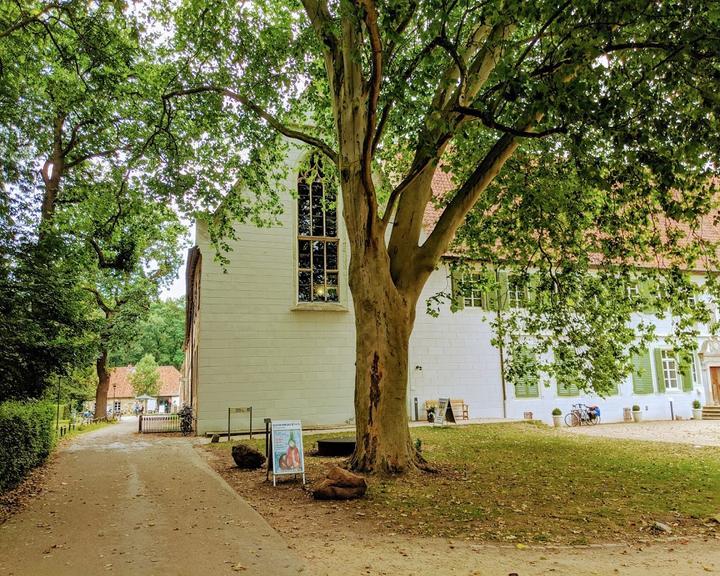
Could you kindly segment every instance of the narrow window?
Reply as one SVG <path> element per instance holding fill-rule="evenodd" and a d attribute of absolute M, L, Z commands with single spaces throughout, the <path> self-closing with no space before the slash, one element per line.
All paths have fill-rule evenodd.
<path fill-rule="evenodd" d="M 323 175 L 321 161 L 316 157 L 312 157 L 309 171 L 298 176 L 298 302 L 338 302 L 339 268 L 339 242 L 337 226 L 337 217 L 336 194 L 333 187 L 327 185 Z"/>
<path fill-rule="evenodd" d="M 680 388 L 678 374 L 677 360 L 672 351 L 663 350 L 661 355 L 663 375 L 666 389 L 671 390 L 679 390 Z"/>
<path fill-rule="evenodd" d="M 695 355 L 693 354 L 690 360 L 691 372 L 691 376 L 692 382 L 694 386 L 698 386 L 699 384 L 699 380 L 696 363 L 695 359 Z"/>

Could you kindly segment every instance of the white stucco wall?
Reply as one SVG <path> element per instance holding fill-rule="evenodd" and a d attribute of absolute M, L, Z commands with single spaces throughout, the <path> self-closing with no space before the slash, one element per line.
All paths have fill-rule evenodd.
<path fill-rule="evenodd" d="M 440 292 L 449 293 L 451 289 L 447 265 L 441 265 L 431 276 L 424 289 L 418 304 L 415 328 L 411 339 L 409 393 L 411 404 L 416 396 L 420 405 L 420 419 L 424 401 L 446 397 L 464 400 L 469 406 L 469 418 L 503 418 L 502 386 L 499 351 L 491 345 L 492 332 L 484 310 L 467 308 L 452 314 L 448 302 L 441 304 L 437 318 L 426 314 L 426 300 Z"/>
<path fill-rule="evenodd" d="M 341 275 L 340 310 L 326 311 L 296 310 L 296 218 L 295 203 L 289 193 L 282 195 L 285 207 L 280 226 L 260 229 L 248 224 L 237 226 L 238 241 L 234 242 L 226 274 L 215 260 L 205 224 L 198 222 L 196 241 L 203 255 L 198 360 L 198 433 L 227 429 L 227 407 L 253 406 L 254 424 L 261 428 L 263 418 L 282 419 L 302 419 L 306 425 L 322 425 L 342 423 L 353 417 L 354 357 L 354 329 L 345 273 Z M 347 266 L 347 241 L 341 236 L 341 260 L 344 270 Z M 247 415 L 233 416 L 234 426 L 247 428 Z M 290 174 L 285 184 L 289 191 L 295 186 L 296 174 Z M 301 153 L 295 148 L 289 161 L 297 165 Z"/>
<path fill-rule="evenodd" d="M 296 187 L 296 172 L 290 169 L 283 198 L 284 210 L 278 227 L 260 229 L 250 225 L 239 225 L 226 273 L 216 261 L 204 223 L 196 225 L 196 241 L 202 253 L 199 324 L 197 411 L 199 433 L 226 430 L 228 408 L 253 406 L 255 427 L 262 428 L 262 419 L 301 419 L 306 426 L 342 424 L 353 419 L 354 360 L 355 338 L 351 298 L 347 286 L 348 242 L 340 225 L 341 243 L 340 305 L 311 310 L 297 306 L 296 239 L 296 204 L 289 191 Z M 488 312 L 470 307 L 451 314 L 448 303 L 441 304 L 438 318 L 426 314 L 425 300 L 439 292 L 450 292 L 449 269 L 442 263 L 430 278 L 419 301 L 415 327 L 411 341 L 409 365 L 408 415 L 414 418 L 413 399 L 418 398 L 420 418 L 424 418 L 423 401 L 443 397 L 462 399 L 469 405 L 470 418 L 522 418 L 524 412 L 532 411 L 534 418 L 552 423 L 551 412 L 555 406 L 567 412 L 575 402 L 600 405 L 603 421 L 622 421 L 624 407 L 641 404 L 647 419 L 669 419 L 671 399 L 676 416 L 690 417 L 692 400 L 697 398 L 704 402 L 709 378 L 706 365 L 700 370 L 703 380 L 694 391 L 633 396 L 630 376 L 620 387 L 620 394 L 604 399 L 590 396 L 558 397 L 555 386 L 540 387 L 540 398 L 515 399 L 513 387 L 506 385 L 507 404 L 504 408 L 499 351 L 490 344 L 492 336 Z M 233 416 L 233 428 L 247 428 L 247 415 Z M 668 333 L 671 319 L 657 321 L 659 337 Z M 288 161 L 297 166 L 301 152 L 293 148 Z"/>

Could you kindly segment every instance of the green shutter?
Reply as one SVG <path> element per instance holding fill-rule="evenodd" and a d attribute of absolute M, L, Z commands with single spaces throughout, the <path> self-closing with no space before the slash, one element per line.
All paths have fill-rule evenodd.
<path fill-rule="evenodd" d="M 497 286 L 500 297 L 500 309 L 505 311 L 508 307 L 508 273 L 502 270 L 499 274 L 499 285 Z"/>
<path fill-rule="evenodd" d="M 660 310 L 658 311 L 656 299 L 657 283 L 652 280 L 644 280 L 638 283 L 639 294 L 643 302 L 643 304 L 640 311 L 649 314 L 659 314 Z"/>
<path fill-rule="evenodd" d="M 530 370 L 518 377 L 518 381 L 513 383 L 514 384 L 515 394 L 516 398 L 532 398 L 539 397 L 539 391 L 536 370 Z M 524 358 L 535 366 L 536 363 L 536 357 L 526 348 L 524 347 L 520 349 L 520 353 L 527 358 Z"/>
<path fill-rule="evenodd" d="M 543 297 L 540 291 L 541 278 L 539 274 L 531 274 L 530 278 L 528 282 L 527 290 L 528 298 L 528 303 L 531 304 L 535 303 L 537 297 Z"/>
<path fill-rule="evenodd" d="M 539 397 L 538 384 L 530 375 L 522 377 L 520 381 L 515 384 L 515 396 L 518 398 L 534 398 Z"/>
<path fill-rule="evenodd" d="M 644 353 L 634 356 L 632 360 L 633 366 L 632 381 L 633 379 L 633 392 L 636 394 L 649 394 L 653 393 L 653 386 L 651 366 L 649 353 L 645 352 Z"/>
<path fill-rule="evenodd" d="M 694 363 L 694 355 L 680 354 L 678 359 L 678 363 L 682 385 L 683 392 L 690 392 L 693 390 L 692 371 L 691 363 Z"/>
<path fill-rule="evenodd" d="M 452 294 L 451 311 L 454 312 L 464 308 L 464 292 L 461 288 L 461 274 L 459 270 L 455 269 L 451 269 L 450 277 Z"/>
<path fill-rule="evenodd" d="M 484 308 L 489 311 L 497 311 L 497 284 L 495 272 L 491 270 L 485 270 L 482 274 L 484 277 L 485 282 L 484 283 L 486 287 L 484 295 Z"/>
<path fill-rule="evenodd" d="M 655 349 L 654 352 L 655 367 L 657 383 L 657 389 L 659 393 L 665 393 L 665 385 L 663 368 L 662 363 L 662 349 Z"/>
<path fill-rule="evenodd" d="M 558 382 L 557 390 L 558 396 L 579 396 L 580 392 L 578 388 L 575 384 L 563 384 Z"/>

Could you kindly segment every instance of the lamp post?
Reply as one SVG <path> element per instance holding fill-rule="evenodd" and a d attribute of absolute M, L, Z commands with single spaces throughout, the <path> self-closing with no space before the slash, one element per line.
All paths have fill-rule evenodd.
<path fill-rule="evenodd" d="M 114 382 L 113 387 L 113 417 L 115 417 L 115 412 L 116 394 L 116 385 Z"/>

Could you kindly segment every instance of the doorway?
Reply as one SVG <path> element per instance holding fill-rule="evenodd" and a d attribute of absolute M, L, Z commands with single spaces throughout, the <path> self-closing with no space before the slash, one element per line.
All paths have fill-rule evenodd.
<path fill-rule="evenodd" d="M 720 405 L 720 366 L 710 366 L 710 384 L 713 403 L 715 405 Z"/>

